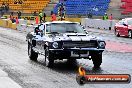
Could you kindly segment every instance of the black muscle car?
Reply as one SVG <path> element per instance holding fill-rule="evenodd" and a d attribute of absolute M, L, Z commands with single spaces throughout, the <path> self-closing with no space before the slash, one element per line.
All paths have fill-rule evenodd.
<path fill-rule="evenodd" d="M 36 61 L 38 57 L 38 54 L 44 55 L 45 59 L 46 66 L 51 67 L 53 66 L 55 60 L 59 59 L 60 60 L 67 59 L 72 61 L 72 60 L 84 58 L 85 59 L 89 59 L 93 61 L 94 67 L 100 67 L 100 66 L 102 62 L 102 53 L 105 49 L 105 41 L 96 37 L 88 35 L 87 31 L 83 29 L 81 25 L 77 23 L 73 22 L 65 21 L 56 21 L 52 22 L 46 22 L 38 25 L 34 30 L 34 32 L 31 32 L 27 34 L 26 39 L 28 42 L 28 54 L 30 59 Z"/>

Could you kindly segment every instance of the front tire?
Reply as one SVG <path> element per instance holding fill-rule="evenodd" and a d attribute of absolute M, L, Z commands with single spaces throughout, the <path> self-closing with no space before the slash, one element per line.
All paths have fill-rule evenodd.
<path fill-rule="evenodd" d="M 67 59 L 67 62 L 70 63 L 75 63 L 76 61 L 76 59 Z"/>
<path fill-rule="evenodd" d="M 37 54 L 34 50 L 33 52 L 32 45 L 28 43 L 28 55 L 30 59 L 30 60 L 37 61 L 38 56 L 38 52 Z"/>
<path fill-rule="evenodd" d="M 94 54 L 93 52 L 92 59 L 93 63 L 95 68 L 99 68 L 102 62 L 102 52 L 95 52 Z"/>
<path fill-rule="evenodd" d="M 132 38 L 132 30 L 129 30 L 128 33 L 128 37 L 131 38 Z"/>
<path fill-rule="evenodd" d="M 118 37 L 120 37 L 119 31 L 118 33 L 116 28 L 115 30 L 115 35 Z"/>
<path fill-rule="evenodd" d="M 53 56 L 51 55 L 50 54 L 48 47 L 46 47 L 45 52 L 45 63 L 46 67 L 51 67 L 49 68 L 53 67 L 54 63 L 54 59 L 50 56 Z"/>

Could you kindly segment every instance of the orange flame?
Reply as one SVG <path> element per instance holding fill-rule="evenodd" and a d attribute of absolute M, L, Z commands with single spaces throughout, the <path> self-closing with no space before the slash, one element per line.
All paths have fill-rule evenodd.
<path fill-rule="evenodd" d="M 79 72 L 80 77 L 81 76 L 85 76 L 86 74 L 86 72 L 84 68 L 80 66 L 78 70 Z"/>

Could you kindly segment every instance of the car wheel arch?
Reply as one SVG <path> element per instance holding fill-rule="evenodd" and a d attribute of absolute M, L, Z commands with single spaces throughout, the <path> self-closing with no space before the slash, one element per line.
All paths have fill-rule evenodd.
<path fill-rule="evenodd" d="M 115 29 L 115 33 L 116 33 L 118 29 L 116 27 Z"/>
<path fill-rule="evenodd" d="M 132 29 L 128 29 L 128 33 L 130 31 L 132 31 Z"/>
<path fill-rule="evenodd" d="M 117 29 L 118 31 L 117 27 L 115 30 L 115 34 L 118 38 L 120 35 L 119 31 L 117 34 Z"/>

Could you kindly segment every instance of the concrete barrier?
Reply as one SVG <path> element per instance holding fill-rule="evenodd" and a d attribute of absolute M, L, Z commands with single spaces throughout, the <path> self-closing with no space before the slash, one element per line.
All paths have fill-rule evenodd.
<path fill-rule="evenodd" d="M 31 22 L 23 19 L 19 19 L 19 24 L 13 23 L 12 22 L 10 19 L 0 19 L 0 27 L 9 28 L 23 32 L 27 32 L 26 33 L 34 31 L 34 28 L 36 24 L 30 24 Z"/>
<path fill-rule="evenodd" d="M 21 19 L 17 20 L 19 21 L 19 24 L 17 26 L 17 30 L 21 31 L 25 31 L 27 26 L 27 20 Z"/>
<path fill-rule="evenodd" d="M 113 28 L 114 30 L 114 24 L 115 26 L 116 22 L 115 20 L 110 21 L 112 20 L 106 20 L 96 19 L 82 18 L 81 20 L 81 24 L 85 27 L 97 28 L 102 29 L 109 29 L 110 26 L 112 30 Z M 112 25 L 111 26 L 111 24 L 112 24 Z"/>
<path fill-rule="evenodd" d="M 25 32 L 27 27 L 27 24 L 20 24 L 17 26 L 17 30 L 22 31 L 20 32 Z"/>
<path fill-rule="evenodd" d="M 23 19 L 18 19 L 20 25 L 21 24 L 27 24 L 27 22 Z"/>
<path fill-rule="evenodd" d="M 34 25 L 27 25 L 26 31 L 27 33 L 35 31 L 34 30 Z"/>
<path fill-rule="evenodd" d="M 17 25 L 16 23 L 11 23 L 13 22 L 9 19 L 0 19 L 0 27 L 9 28 L 15 29 L 16 31 Z"/>
<path fill-rule="evenodd" d="M 9 20 L 7 22 L 7 28 L 11 28 L 12 24 L 12 22 L 13 21 Z"/>
<path fill-rule="evenodd" d="M 2 28 L 3 21 L 4 20 L 0 19 L 0 25 Z"/>
<path fill-rule="evenodd" d="M 30 21 L 22 19 L 18 19 L 19 23 L 18 24 L 14 23 L 11 23 L 13 22 L 9 19 L 0 19 L 0 26 L 2 27 L 9 28 L 23 32 L 28 32 L 26 33 L 34 31 L 34 29 L 36 26 L 37 25 L 39 24 L 35 24 L 34 21 Z M 72 20 L 74 19 L 72 18 L 68 19 L 68 17 L 66 20 L 76 21 L 74 22 L 78 21 L 81 22 L 80 18 Z"/>
<path fill-rule="evenodd" d="M 17 30 L 17 24 L 16 23 L 12 23 L 12 27 L 11 28 L 15 30 Z"/>
<path fill-rule="evenodd" d="M 28 20 L 20 19 L 19 20 L 19 24 L 17 26 L 17 30 L 23 32 L 30 33 L 28 32 L 33 32 L 36 25 L 37 25 L 39 24 L 35 24 L 32 20 L 32 22 Z"/>
<path fill-rule="evenodd" d="M 32 25 L 20 24 L 21 25 L 17 26 L 17 30 L 21 32 L 27 32 L 25 33 L 33 32 L 34 31 L 34 27 L 36 26 Z"/>
<path fill-rule="evenodd" d="M 3 27 L 7 28 L 8 23 L 8 19 L 3 19 L 2 26 Z"/>

